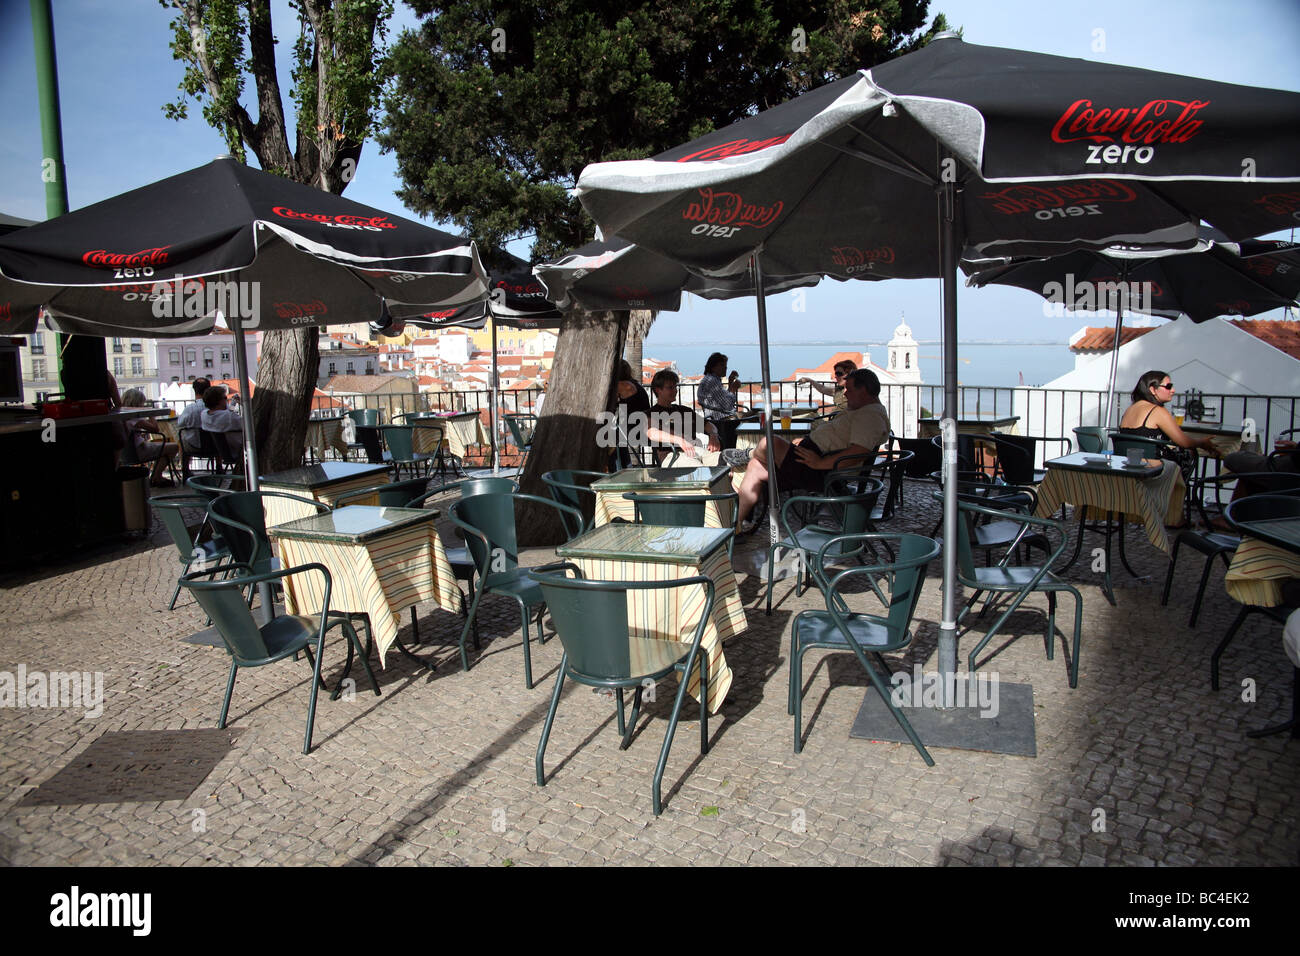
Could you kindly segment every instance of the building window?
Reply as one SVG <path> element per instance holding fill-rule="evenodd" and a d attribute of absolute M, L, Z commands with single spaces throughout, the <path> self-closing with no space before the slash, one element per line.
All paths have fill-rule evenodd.
<path fill-rule="evenodd" d="M 347 374 L 355 374 L 355 367 L 353 362 L 349 361 L 346 366 Z"/>
<path fill-rule="evenodd" d="M 133 340 L 130 345 L 130 351 L 134 353 L 142 352 L 143 348 L 142 343 L 138 340 Z"/>
<path fill-rule="evenodd" d="M 33 355 L 44 355 L 43 333 L 36 332 L 31 334 L 30 339 L 30 353 Z"/>
<path fill-rule="evenodd" d="M 124 375 L 124 359 L 120 358 L 114 358 L 113 362 L 114 364 L 114 374 L 116 378 Z"/>
<path fill-rule="evenodd" d="M 115 353 L 119 353 L 123 352 L 123 339 L 115 336 L 112 340 L 112 351 Z"/>
<path fill-rule="evenodd" d="M 178 348 L 171 348 L 168 353 L 168 360 L 170 365 L 175 366 L 180 366 L 182 361 L 181 356 L 181 350 Z"/>
<path fill-rule="evenodd" d="M 337 371 L 335 362 L 329 362 L 328 367 L 328 373 L 331 375 L 335 375 Z"/>
<path fill-rule="evenodd" d="M 906 352 L 908 353 L 904 353 L 905 363 L 905 368 L 910 369 L 910 352 Z"/>
<path fill-rule="evenodd" d="M 223 363 L 226 362 L 231 361 L 231 349 L 224 347 L 221 350 L 221 360 Z"/>
<path fill-rule="evenodd" d="M 185 348 L 185 355 L 187 366 L 194 367 L 197 363 L 197 353 L 195 348 Z"/>
<path fill-rule="evenodd" d="M 214 368 L 214 350 L 210 348 L 205 348 L 203 352 L 203 367 L 206 369 Z"/>
<path fill-rule="evenodd" d="M 179 377 L 177 376 L 172 376 L 171 378 L 171 382 L 176 383 L 180 382 L 179 381 Z"/>
<path fill-rule="evenodd" d="M 43 382 L 46 378 L 46 361 L 43 359 L 34 359 L 32 362 L 32 375 L 34 380 Z"/>
<path fill-rule="evenodd" d="M 131 357 L 131 365 L 132 375 L 137 376 L 141 376 L 143 373 L 143 361 L 142 357 L 136 356 Z"/>

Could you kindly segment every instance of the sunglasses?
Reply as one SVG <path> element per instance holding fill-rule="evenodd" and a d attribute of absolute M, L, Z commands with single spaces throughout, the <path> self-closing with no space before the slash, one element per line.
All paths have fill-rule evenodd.
<path fill-rule="evenodd" d="M 1170 390 L 1174 390 L 1174 384 L 1171 382 L 1167 383 L 1163 383 L 1153 386 L 1153 387 L 1165 389 Z"/>

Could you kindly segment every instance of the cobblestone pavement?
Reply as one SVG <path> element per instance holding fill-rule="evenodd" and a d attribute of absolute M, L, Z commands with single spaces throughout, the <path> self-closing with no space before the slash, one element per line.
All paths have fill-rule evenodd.
<path fill-rule="evenodd" d="M 850 739 L 848 730 L 870 684 L 850 655 L 813 652 L 807 659 L 806 744 L 795 756 L 786 701 L 788 627 L 794 611 L 821 604 L 816 590 L 795 598 L 789 580 L 778 583 L 779 609 L 765 617 L 758 577 L 740 578 L 750 629 L 725 647 L 736 680 L 712 731 L 711 753 L 699 755 L 696 706 L 688 703 L 665 774 L 665 811 L 657 820 L 650 811 L 650 782 L 672 694 L 659 694 L 630 749 L 620 752 L 610 701 L 569 684 L 547 754 L 548 784 L 540 789 L 533 780 L 533 759 L 561 653 L 558 640 L 533 650 L 537 687 L 525 691 L 515 604 L 488 598 L 482 609 L 483 650 L 464 674 L 454 658 L 459 618 L 429 606 L 421 607 L 421 632 L 437 642 L 438 671 L 426 673 L 394 653 L 379 675 L 383 696 L 368 694 L 362 675 L 353 701 L 320 699 L 313 753 L 300 754 L 309 672 L 304 662 L 243 671 L 235 687 L 231 725 L 241 730 L 233 749 L 188 800 L 149 804 L 18 806 L 20 800 L 106 731 L 213 728 L 229 662 L 224 651 L 182 641 L 204 623 L 190 596 L 165 610 L 178 569 L 174 550 L 157 524 L 148 538 L 0 581 L 1 671 L 103 671 L 105 700 L 97 720 L 71 709 L 0 708 L 0 862 L 7 864 L 508 864 L 603 863 L 985 865 L 1038 864 L 1296 864 L 1300 833 L 1300 746 L 1283 735 L 1252 741 L 1245 732 L 1283 720 L 1291 709 L 1291 673 L 1276 624 L 1255 618 L 1224 658 L 1223 690 L 1209 690 L 1208 655 L 1236 612 L 1215 569 L 1198 628 L 1185 624 L 1200 563 L 1185 554 L 1169 609 L 1158 606 L 1166 558 L 1130 530 L 1129 555 L 1148 580 L 1119 577 L 1116 609 L 1105 601 L 1086 560 L 1069 572 L 1085 597 L 1080 687 L 1068 688 L 1066 654 L 1045 659 L 1043 598 L 1032 597 L 983 671 L 1033 685 L 1038 755 L 1030 758 L 936 749 L 929 769 L 910 746 Z M 936 563 L 918 608 L 916 641 L 894 664 L 933 669 L 940 600 Z M 928 487 L 909 483 L 905 513 L 888 529 L 928 531 L 936 518 Z M 762 531 L 737 546 L 736 566 L 750 565 Z M 341 643 L 327 647 L 327 670 L 340 664 Z M 1246 679 L 1255 681 L 1257 700 L 1242 701 Z M 1068 596 L 1058 625 L 1071 621 Z M 962 659 L 977 635 L 962 637 Z"/>

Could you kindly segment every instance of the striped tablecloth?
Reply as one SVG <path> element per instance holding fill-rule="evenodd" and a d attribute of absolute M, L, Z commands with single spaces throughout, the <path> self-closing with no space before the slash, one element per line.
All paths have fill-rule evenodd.
<path fill-rule="evenodd" d="M 445 417 L 440 417 L 435 420 L 445 427 L 445 436 L 451 456 L 462 460 L 466 457 L 468 446 L 487 444 L 487 438 L 479 414 L 474 412 Z"/>
<path fill-rule="evenodd" d="M 317 461 L 325 460 L 327 450 L 333 449 L 339 453 L 340 457 L 346 458 L 349 449 L 343 438 L 343 419 L 326 419 L 324 420 L 309 420 L 307 428 L 305 446 L 311 449 Z"/>
<path fill-rule="evenodd" d="M 624 490 L 605 492 L 597 490 L 593 526 L 600 526 L 610 523 L 616 516 L 631 523 L 635 516 L 634 503 L 622 497 Z M 730 501 L 711 501 L 705 507 L 705 528 L 733 528 L 735 524 L 734 509 Z M 653 494 L 657 493 L 688 495 L 706 493 L 695 489 L 673 489 L 666 484 L 659 488 L 647 486 L 643 489 L 638 489 L 638 493 Z M 708 494 L 723 494 L 735 490 L 729 474 L 724 474 L 708 488 Z"/>
<path fill-rule="evenodd" d="M 1144 479 L 1112 469 L 1080 470 L 1048 467 L 1046 478 L 1039 486 L 1036 515 L 1049 518 L 1064 504 L 1087 506 L 1094 512 L 1123 514 L 1129 520 L 1144 525 L 1150 543 L 1169 555 L 1173 548 L 1164 526 L 1177 524 L 1182 520 L 1185 486 L 1180 470 L 1174 462 L 1165 461 L 1160 475 Z"/>
<path fill-rule="evenodd" d="M 459 613 L 461 596 L 433 520 L 378 536 L 362 544 L 277 537 L 271 528 L 268 533 L 276 541 L 285 567 L 317 562 L 329 569 L 333 583 L 330 610 L 368 615 L 382 664 L 400 629 L 400 612 L 416 604 L 431 600 L 452 613 Z M 319 609 L 323 600 L 323 580 L 319 574 L 304 574 L 285 579 L 286 613 L 298 613 L 298 609 Z"/>
<path fill-rule="evenodd" d="M 366 475 L 347 481 L 339 482 L 328 487 L 311 492 L 297 486 L 283 486 L 267 483 L 260 484 L 261 490 L 281 492 L 315 500 L 332 508 L 338 498 L 350 492 L 384 483 L 384 475 Z M 265 526 L 270 527 L 303 517 L 308 517 L 317 513 L 304 504 L 284 498 L 270 497 L 264 499 Z M 365 505 L 378 505 L 377 496 L 369 496 L 364 499 L 355 500 L 350 504 Z"/>
<path fill-rule="evenodd" d="M 445 440 L 446 428 L 440 421 L 429 419 L 419 419 L 408 422 L 413 426 L 412 438 L 413 450 L 418 455 L 436 455 Z"/>
<path fill-rule="evenodd" d="M 1246 535 L 1237 550 L 1225 576 L 1225 588 L 1229 597 L 1242 604 L 1269 607 L 1279 606 L 1283 603 L 1281 591 L 1282 581 L 1300 577 L 1300 556 L 1271 544 Z"/>
<path fill-rule="evenodd" d="M 698 565 L 585 558 L 571 558 L 587 579 L 621 581 L 673 580 L 703 574 L 714 581 L 714 605 L 700 645 L 708 654 L 709 698 L 708 706 L 711 713 L 717 713 L 734 679 L 722 649 L 722 641 L 745 631 L 748 624 L 726 546 L 719 546 Z M 628 592 L 628 620 L 633 637 L 688 642 L 698 624 L 705 600 L 701 586 L 662 591 L 648 590 Z M 699 700 L 699 679 L 697 670 L 688 677 L 687 690 L 695 699 Z"/>

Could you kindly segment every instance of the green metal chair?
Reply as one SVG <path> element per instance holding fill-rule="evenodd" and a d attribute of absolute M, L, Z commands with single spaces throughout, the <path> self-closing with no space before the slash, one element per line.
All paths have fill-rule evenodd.
<path fill-rule="evenodd" d="M 1109 441 L 1109 429 L 1102 426 L 1080 426 L 1072 429 L 1075 436 L 1075 443 L 1079 451 L 1085 453 L 1100 454 L 1105 452 Z"/>
<path fill-rule="evenodd" d="M 353 421 L 356 441 L 348 443 L 349 453 L 363 449 L 369 462 L 377 464 L 383 463 L 383 450 L 379 430 L 382 421 L 380 409 L 362 408 L 347 411 L 346 416 Z"/>
<path fill-rule="evenodd" d="M 621 497 L 634 503 L 634 523 L 673 527 L 706 527 L 708 503 L 726 501 L 731 503 L 731 514 L 736 514 L 738 507 L 738 493 L 732 492 L 702 495 L 688 494 L 656 494 L 636 492 L 625 492 Z M 732 555 L 735 535 L 733 530 L 727 539 L 728 555 Z"/>
<path fill-rule="evenodd" d="M 533 434 L 537 423 L 537 415 L 512 413 L 502 415 L 517 449 L 520 453 L 519 469 L 522 469 L 532 445 Z"/>
<path fill-rule="evenodd" d="M 252 567 L 257 575 L 261 575 L 273 570 L 278 562 L 266 531 L 263 500 L 272 497 L 293 500 L 310 506 L 318 513 L 328 513 L 331 509 L 322 503 L 308 498 L 283 492 L 258 491 L 254 492 L 236 492 L 222 495 L 208 505 L 208 517 L 215 527 L 221 527 L 223 541 L 238 564 Z"/>
<path fill-rule="evenodd" d="M 1156 439 L 1130 434 L 1120 431 L 1116 431 L 1110 434 L 1110 441 L 1113 453 L 1127 456 L 1131 449 L 1136 449 L 1144 459 L 1158 460 L 1168 456 L 1164 454 L 1170 449 L 1170 443 L 1162 439 Z"/>
<path fill-rule="evenodd" d="M 550 471 L 542 475 L 542 481 L 547 487 L 548 492 L 554 500 L 577 510 L 583 515 L 583 521 L 575 523 L 566 521 L 565 529 L 568 540 L 572 540 L 576 536 L 592 528 L 594 521 L 594 504 L 597 492 L 589 486 L 593 481 L 606 477 L 607 473 L 582 470 L 561 469 Z M 589 504 L 591 509 L 592 517 L 586 518 Z"/>
<path fill-rule="evenodd" d="M 906 718 L 893 701 L 888 683 L 890 669 L 880 654 L 904 649 L 911 641 L 911 624 L 924 582 L 927 564 L 940 553 L 938 542 L 916 534 L 860 533 L 830 537 L 822 544 L 812 559 L 811 569 L 825 597 L 826 610 L 804 610 L 796 615 L 791 629 L 788 711 L 794 718 L 794 753 L 802 751 L 803 655 L 815 648 L 852 652 L 866 672 L 880 696 L 926 764 L 931 767 L 935 763 Z M 885 615 L 852 611 L 844 596 L 844 584 L 863 577 L 886 607 Z M 833 574 L 828 564 L 846 550 L 852 552 L 875 551 L 878 544 L 897 555 L 890 563 L 851 567 Z M 877 580 L 881 575 L 885 578 L 883 592 Z"/>
<path fill-rule="evenodd" d="M 478 607 L 484 594 L 498 594 L 512 598 L 519 604 L 522 622 L 526 688 L 533 688 L 530 643 L 530 615 L 533 608 L 537 608 L 538 641 L 543 640 L 541 621 L 545 603 L 535 575 L 542 569 L 527 569 L 519 567 L 514 505 L 519 501 L 538 503 L 581 518 L 580 513 L 547 497 L 517 494 L 481 494 L 463 498 L 450 506 L 449 513 L 452 520 L 464 533 L 467 547 L 479 577 L 479 586 L 474 589 L 471 606 L 459 642 L 463 671 L 469 669 L 465 642 L 476 619 Z"/>
<path fill-rule="evenodd" d="M 255 573 L 249 565 L 235 565 L 241 576 L 222 580 L 211 580 L 217 569 L 196 572 L 183 576 L 180 583 L 191 591 L 217 628 L 231 656 L 231 664 L 217 728 L 225 728 L 235 680 L 239 667 L 260 667 L 304 652 L 313 669 L 303 750 L 304 755 L 311 750 L 318 687 L 325 687 L 321 675 L 325 635 L 336 626 L 341 626 L 349 642 L 349 661 L 354 648 L 359 654 L 376 696 L 380 691 L 354 630 L 346 618 L 328 612 L 333 579 L 322 564 L 307 564 L 277 572 Z M 287 577 L 308 572 L 322 574 L 325 579 L 324 601 L 319 613 L 281 616 L 259 626 L 244 602 L 241 589 L 247 585 L 281 580 Z M 338 699 L 342 684 L 341 678 L 331 698 Z"/>
<path fill-rule="evenodd" d="M 1046 650 L 1048 660 L 1054 659 L 1056 599 L 1059 592 L 1068 592 L 1074 596 L 1075 610 L 1069 684 L 1070 688 L 1077 688 L 1082 616 L 1082 599 L 1078 590 L 1051 572 L 1050 568 L 1061 556 L 1067 544 L 1063 525 L 1055 520 L 1024 514 L 1014 515 L 1013 520 L 1023 525 L 1026 531 L 1031 527 L 1058 531 L 1061 539 L 1041 565 L 1014 566 L 1009 564 L 1014 550 L 1010 551 L 997 566 L 980 568 L 975 565 L 971 545 L 973 523 L 978 516 L 1006 519 L 1011 513 L 1004 509 L 958 499 L 958 579 L 962 586 L 975 589 L 957 619 L 959 624 L 982 593 L 1011 595 L 1006 608 L 968 655 L 968 671 L 975 674 L 979 654 L 1030 594 L 1040 591 L 1048 595 Z"/>
<path fill-rule="evenodd" d="M 662 812 L 661 784 L 692 668 L 699 667 L 701 708 L 700 754 L 708 753 L 708 661 L 701 640 L 714 603 L 713 582 L 705 575 L 667 581 L 634 582 L 591 581 L 571 578 L 558 574 L 538 574 L 539 587 L 564 649 L 557 679 L 535 758 L 536 782 L 545 787 L 544 757 L 566 677 L 595 688 L 616 690 L 617 729 L 622 736 L 620 750 L 629 747 L 638 719 L 644 690 L 675 671 L 678 675 L 678 686 L 652 783 L 652 809 L 656 816 Z M 633 636 L 628 619 L 628 593 L 640 590 L 668 590 L 703 587 L 705 603 L 699 621 L 690 635 L 682 635 L 680 642 Z M 623 691 L 636 688 L 631 711 L 625 722 Z M 570 564 L 556 567 L 576 571 Z"/>
<path fill-rule="evenodd" d="M 428 478 L 416 478 L 404 481 L 381 484 L 347 493 L 335 499 L 333 507 L 337 509 L 354 503 L 361 502 L 373 496 L 378 498 L 378 507 L 420 507 L 428 496 Z M 416 500 L 420 501 L 420 505 L 411 504 Z"/>
<path fill-rule="evenodd" d="M 846 478 L 861 490 L 851 494 L 801 495 L 790 496 L 782 505 L 779 516 L 782 539 L 769 545 L 767 560 L 767 588 L 766 615 L 771 616 L 775 553 L 778 548 L 787 549 L 797 553 L 796 570 L 796 594 L 802 594 L 809 582 L 809 564 L 811 557 L 819 552 L 828 540 L 875 530 L 871 525 L 871 513 L 885 485 L 878 479 L 853 476 Z M 835 525 L 806 524 L 796 530 L 790 519 L 791 510 L 805 508 L 812 514 L 835 520 Z M 862 555 L 862 549 L 845 546 L 835 557 L 843 559 Z M 828 486 L 833 491 L 839 490 L 842 486 L 834 483 Z"/>
<path fill-rule="evenodd" d="M 192 534 L 184 516 L 185 511 L 195 511 L 206 512 L 209 502 L 205 496 L 194 494 L 163 495 L 150 498 L 150 504 L 155 510 L 177 549 L 182 569 L 182 577 L 190 573 L 195 564 L 202 570 L 218 568 L 233 558 L 229 548 L 217 540 L 209 540 L 199 544 Z M 179 578 L 167 609 L 173 610 L 181 588 Z"/>
<path fill-rule="evenodd" d="M 426 473 L 431 456 L 416 453 L 414 449 L 414 425 L 383 425 L 376 430 L 382 435 L 388 450 L 382 456 L 392 471 L 395 479 L 399 478 L 404 467 L 413 476 Z"/>

